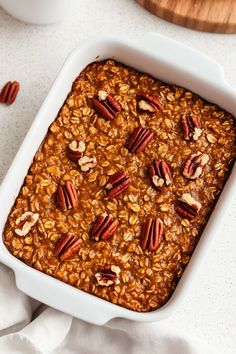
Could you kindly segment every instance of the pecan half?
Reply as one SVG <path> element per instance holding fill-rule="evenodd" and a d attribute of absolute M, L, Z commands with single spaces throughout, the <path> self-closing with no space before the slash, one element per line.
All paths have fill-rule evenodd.
<path fill-rule="evenodd" d="M 85 172 L 88 171 L 96 166 L 97 162 L 96 157 L 89 157 L 85 155 L 86 156 L 81 157 L 78 161 L 78 163 L 81 169 L 81 171 Z"/>
<path fill-rule="evenodd" d="M 127 177 L 125 173 L 126 172 L 120 171 L 110 176 L 110 177 L 106 186 L 106 188 L 108 191 L 107 195 L 108 195 L 109 198 L 116 198 L 126 190 L 129 186 L 131 182 L 131 178 Z"/>
<path fill-rule="evenodd" d="M 144 150 L 153 137 L 154 133 L 151 130 L 140 127 L 137 127 L 130 136 L 126 145 L 126 148 L 132 153 L 136 153 L 144 151 Z"/>
<path fill-rule="evenodd" d="M 85 151 L 85 143 L 82 141 L 77 142 L 77 141 L 73 140 L 68 146 L 67 154 L 69 159 L 76 162 L 83 156 L 83 152 Z"/>
<path fill-rule="evenodd" d="M 71 181 L 66 181 L 65 185 L 60 185 L 57 190 L 57 204 L 59 208 L 63 211 L 66 211 L 73 208 L 76 208 L 78 204 L 78 195 L 76 189 L 74 185 Z"/>
<path fill-rule="evenodd" d="M 162 108 L 162 106 L 159 100 L 151 95 L 151 94 L 143 92 L 142 92 L 138 94 L 138 106 L 140 110 L 145 111 L 152 113 L 154 113 L 158 111 L 158 110 Z"/>
<path fill-rule="evenodd" d="M 161 160 L 154 160 L 152 164 L 149 167 L 149 172 L 151 179 L 152 182 L 155 189 L 157 188 L 157 189 L 163 186 L 164 185 L 168 186 L 169 185 L 172 183 L 172 175 L 170 169 L 168 165 L 165 161 Z"/>
<path fill-rule="evenodd" d="M 197 215 L 199 211 L 201 208 L 201 203 L 200 203 L 193 198 L 190 194 L 186 193 L 184 193 L 179 201 L 177 206 L 176 207 L 176 212 L 183 218 L 190 220 L 194 219 Z"/>
<path fill-rule="evenodd" d="M 0 103 L 6 103 L 7 105 L 11 105 L 15 100 L 17 96 L 20 86 L 19 82 L 15 81 L 14 82 L 8 81 L 2 89 L 0 95 Z"/>
<path fill-rule="evenodd" d="M 118 224 L 118 220 L 113 219 L 110 215 L 102 215 L 98 217 L 94 223 L 91 230 L 91 237 L 95 239 L 97 241 L 101 240 L 105 240 L 109 238 L 114 235 L 114 234 L 117 229 L 119 222 Z"/>
<path fill-rule="evenodd" d="M 143 226 L 142 236 L 141 241 L 141 246 L 143 250 L 147 249 L 150 251 L 155 251 L 159 246 L 163 239 L 163 232 L 164 228 L 163 226 L 163 222 L 158 218 L 155 219 L 150 217 L 147 220 Z"/>
<path fill-rule="evenodd" d="M 208 162 L 209 160 L 209 156 L 200 152 L 195 153 L 197 154 L 193 154 L 188 157 L 184 164 L 183 169 L 183 176 L 189 179 L 191 179 L 193 180 L 199 177 L 202 173 L 205 166 Z"/>
<path fill-rule="evenodd" d="M 54 250 L 54 253 L 63 261 L 68 259 L 74 255 L 79 249 L 82 243 L 82 239 L 79 239 L 78 237 L 70 235 L 67 235 L 63 237 L 58 241 Z"/>
<path fill-rule="evenodd" d="M 109 94 L 102 90 L 101 89 L 98 93 L 97 97 L 93 97 L 92 99 L 92 103 L 95 108 L 102 116 L 110 121 L 114 119 L 116 114 L 121 111 L 121 107 L 119 103 Z"/>
<path fill-rule="evenodd" d="M 110 286 L 114 284 L 118 284 L 120 283 L 119 278 L 120 268 L 117 266 L 112 265 L 110 266 L 106 266 L 100 267 L 97 271 L 95 275 L 97 281 L 99 285 L 104 286 Z"/>
<path fill-rule="evenodd" d="M 37 222 L 39 218 L 39 214 L 38 213 L 26 212 L 23 214 L 18 218 L 17 217 L 16 224 L 17 228 L 15 229 L 15 233 L 20 236 L 25 236 Z"/>
<path fill-rule="evenodd" d="M 200 125 L 196 116 L 192 115 L 191 115 L 187 112 L 182 116 L 182 120 L 181 121 L 184 138 L 185 140 L 189 140 L 192 139 L 196 141 L 198 140 L 201 135 L 202 131 L 200 127 Z"/>

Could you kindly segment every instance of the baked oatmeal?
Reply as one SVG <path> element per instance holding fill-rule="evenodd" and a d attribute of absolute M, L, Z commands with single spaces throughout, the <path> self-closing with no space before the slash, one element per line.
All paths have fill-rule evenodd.
<path fill-rule="evenodd" d="M 7 220 L 4 233 L 4 242 L 11 253 L 28 265 L 73 286 L 111 302 L 135 311 L 151 311 L 165 304 L 173 292 L 192 254 L 212 210 L 231 170 L 235 156 L 235 127 L 232 115 L 181 87 L 166 84 L 148 75 L 111 60 L 93 63 L 84 69 L 73 84 L 72 89 L 56 119 L 50 126 L 47 134 L 31 165 L 23 185 Z"/>

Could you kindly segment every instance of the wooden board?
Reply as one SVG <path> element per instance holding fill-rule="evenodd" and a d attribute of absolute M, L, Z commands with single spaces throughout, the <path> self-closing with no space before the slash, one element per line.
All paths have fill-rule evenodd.
<path fill-rule="evenodd" d="M 202 31 L 224 33 L 236 33 L 236 0 L 136 0 L 139 4 L 147 10 L 160 17 L 176 24 L 182 25 L 190 28 Z"/>

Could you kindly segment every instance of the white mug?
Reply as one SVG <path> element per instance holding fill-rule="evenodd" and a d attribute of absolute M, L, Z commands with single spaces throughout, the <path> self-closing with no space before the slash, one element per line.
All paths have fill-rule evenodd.
<path fill-rule="evenodd" d="M 63 19 L 63 18 L 67 13 L 73 0 L 0 0 L 0 6 L 13 16 L 22 21 L 34 24 L 48 24 L 58 22 Z"/>

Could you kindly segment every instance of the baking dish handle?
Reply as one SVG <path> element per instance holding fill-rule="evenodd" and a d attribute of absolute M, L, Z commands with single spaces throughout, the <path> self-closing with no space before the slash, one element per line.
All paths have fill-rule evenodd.
<path fill-rule="evenodd" d="M 90 294 L 88 294 L 66 284 L 41 272 L 41 276 L 36 277 L 35 274 L 39 270 L 32 269 L 27 266 L 19 264 L 19 261 L 17 267 L 14 267 L 14 270 L 17 288 L 29 296 L 49 306 L 54 308 L 90 323 L 98 325 L 103 325 L 113 318 L 118 317 L 118 313 L 114 312 L 111 308 L 113 305 Z M 98 301 L 102 302 L 101 306 L 98 306 Z M 104 311 L 104 306 L 109 307 Z"/>
<path fill-rule="evenodd" d="M 222 84 L 225 86 L 227 84 L 224 78 L 224 72 L 222 66 L 214 60 L 202 53 L 194 49 L 168 37 L 155 33 L 151 32 L 148 33 L 138 41 L 138 44 L 142 46 L 142 49 L 149 49 L 158 51 L 158 56 L 161 60 L 169 65 L 172 65 L 176 68 L 178 68 L 195 77 L 201 79 L 206 79 L 212 83 L 217 85 Z"/>

